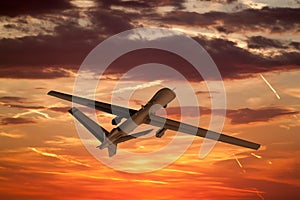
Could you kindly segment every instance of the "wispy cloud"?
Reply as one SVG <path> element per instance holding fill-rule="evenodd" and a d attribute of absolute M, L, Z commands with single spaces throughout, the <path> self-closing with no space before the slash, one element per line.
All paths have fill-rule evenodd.
<path fill-rule="evenodd" d="M 2 118 L 0 122 L 0 124 L 4 125 L 8 125 L 13 124 L 13 125 L 22 124 L 27 124 L 36 123 L 36 121 L 33 121 L 35 120 L 29 118 L 25 118 L 19 117 L 20 118 L 10 117 L 5 117 L 7 118 Z"/>
<path fill-rule="evenodd" d="M 135 91 L 133 90 L 148 88 L 154 86 L 160 85 L 163 81 L 161 80 L 157 80 L 150 82 L 134 86 L 127 87 L 123 87 L 114 91 L 114 93 L 119 93 L 132 90 Z"/>
<path fill-rule="evenodd" d="M 59 159 L 60 160 L 66 161 L 66 162 L 82 166 L 89 167 L 91 166 L 88 164 L 83 163 L 79 161 L 67 158 L 63 156 L 52 153 L 44 152 L 32 147 L 28 148 L 31 150 L 32 150 L 32 151 L 44 156 L 55 158 Z"/>
<path fill-rule="evenodd" d="M 15 134 L 3 132 L 0 132 L 0 136 L 12 138 L 21 138 L 24 136 L 20 134 Z"/>
<path fill-rule="evenodd" d="M 14 115 L 13 118 L 18 118 L 25 115 L 34 114 L 38 114 L 42 116 L 47 119 L 51 119 L 50 118 L 48 114 L 37 110 L 32 109 L 26 112 L 20 113 Z"/>

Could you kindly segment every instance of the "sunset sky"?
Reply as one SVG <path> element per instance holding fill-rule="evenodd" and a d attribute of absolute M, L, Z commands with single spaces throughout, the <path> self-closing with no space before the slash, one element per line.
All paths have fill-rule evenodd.
<path fill-rule="evenodd" d="M 0 173 L 0 199 L 43 199 L 47 200 L 86 199 L 216 199 L 236 200 L 241 199 L 300 199 L 300 70 L 300 2 L 296 0 L 188 0 L 182 1 L 160 0 L 146 1 L 122 0 L 0 0 Z M 85 147 L 76 130 L 74 120 L 67 110 L 71 108 L 71 103 L 47 95 L 47 91 L 54 90 L 72 94 L 78 69 L 91 50 L 104 40 L 118 33 L 138 27 L 159 27 L 181 32 L 197 41 L 209 54 L 217 66 L 223 79 L 226 93 L 226 115 L 223 133 L 259 143 L 262 147 L 257 151 L 221 143 L 218 143 L 207 157 L 200 159 L 199 152 L 203 139 L 196 138 L 183 155 L 173 163 L 162 168 L 146 173 L 129 173 L 121 170 L 128 168 L 128 161 L 115 158 L 112 162 L 117 162 L 119 171 L 115 170 L 98 161 Z M 113 88 L 119 83 L 119 94 L 130 89 L 136 90 L 129 100 L 120 98 L 120 103 L 138 109 L 149 100 L 156 91 L 168 84 L 178 94 L 185 92 L 184 82 L 158 71 L 157 76 L 144 75 L 141 71 L 134 74 L 138 78 L 119 80 L 125 72 L 138 65 L 155 62 L 167 65 L 183 74 L 194 89 L 201 115 L 199 120 L 194 105 L 184 105 L 188 112 L 180 114 L 177 100 L 173 101 L 166 110 L 168 117 L 177 120 L 181 118 L 196 122 L 207 129 L 211 115 L 211 101 L 216 92 L 207 90 L 204 80 L 198 77 L 185 61 L 164 51 L 147 50 L 135 51 L 121 57 L 112 64 L 106 72 L 97 88 L 96 100 L 110 103 Z M 146 156 L 147 154 L 160 149 L 172 141 L 176 133 L 168 130 L 161 139 L 154 137 L 155 132 L 144 138 L 139 138 L 119 145 L 119 149 L 144 155 L 144 158 L 130 163 L 136 171 L 146 169 L 169 158 L 175 154 L 180 145 L 157 157 Z M 97 111 L 98 122 L 109 130 L 113 128 L 111 121 L 113 116 Z M 106 155 L 108 151 L 95 149 L 100 154 Z M 92 145 L 99 145 L 95 138 Z M 91 79 L 99 78 L 89 74 Z"/>

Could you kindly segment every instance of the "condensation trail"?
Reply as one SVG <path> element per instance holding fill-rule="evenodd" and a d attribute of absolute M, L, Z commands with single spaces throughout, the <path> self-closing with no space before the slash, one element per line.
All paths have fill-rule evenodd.
<path fill-rule="evenodd" d="M 83 166 L 87 167 L 91 167 L 89 166 L 91 165 L 83 163 L 76 160 L 71 159 L 63 157 L 63 156 L 52 153 L 48 153 L 48 152 L 41 151 L 33 147 L 29 147 L 30 151 L 31 149 L 32 151 L 44 156 L 49 157 L 57 158 L 57 159 L 61 160 L 74 164 Z"/>
<path fill-rule="evenodd" d="M 49 115 L 46 113 L 40 112 L 42 111 L 34 110 L 29 110 L 29 111 L 21 113 L 18 113 L 13 116 L 13 118 L 19 118 L 21 116 L 28 115 L 34 113 L 41 115 L 46 118 L 49 119 L 50 119 Z"/>
<path fill-rule="evenodd" d="M 240 162 L 236 156 L 237 155 L 233 154 L 234 157 L 241 169 L 242 168 L 243 168 L 242 164 Z"/>
<path fill-rule="evenodd" d="M 276 91 L 272 86 L 265 78 L 261 73 L 260 75 L 261 77 L 268 86 L 270 88 L 277 98 L 278 99 L 280 99 L 280 97 Z"/>
<path fill-rule="evenodd" d="M 262 157 L 262 156 L 252 153 L 251 154 L 251 155 L 257 158 L 261 159 Z"/>

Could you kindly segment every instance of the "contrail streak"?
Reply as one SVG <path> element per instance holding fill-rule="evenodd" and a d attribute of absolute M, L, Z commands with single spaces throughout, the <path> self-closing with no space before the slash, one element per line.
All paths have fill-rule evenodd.
<path fill-rule="evenodd" d="M 52 153 L 44 152 L 39 150 L 35 148 L 31 148 L 33 147 L 29 148 L 31 150 L 39 154 L 47 157 L 51 157 L 56 158 L 60 160 L 61 160 L 74 164 L 83 166 L 88 167 L 90 167 L 90 165 L 83 163 L 79 162 L 79 161 L 63 157 L 63 156 Z"/>
<path fill-rule="evenodd" d="M 278 99 L 280 99 L 280 97 L 276 91 L 272 86 L 265 78 L 261 73 L 260 75 L 261 77 L 268 86 L 270 88 L 277 98 Z"/>
<path fill-rule="evenodd" d="M 120 93 L 125 91 L 132 90 L 142 89 L 154 86 L 160 85 L 163 81 L 161 80 L 157 80 L 150 82 L 139 85 L 134 86 L 126 87 L 119 89 L 115 90 L 114 93 Z"/>
<path fill-rule="evenodd" d="M 241 169 L 242 168 L 243 168 L 242 164 L 240 162 L 236 156 L 237 155 L 233 154 L 234 157 Z"/>
<path fill-rule="evenodd" d="M 29 110 L 29 111 L 21 113 L 19 113 L 13 116 L 13 118 L 19 118 L 21 116 L 28 115 L 34 113 L 38 114 L 48 119 L 50 119 L 49 115 L 45 113 L 41 112 L 37 110 Z"/>
<path fill-rule="evenodd" d="M 261 159 L 262 157 L 262 156 L 252 153 L 251 154 L 251 155 L 257 158 Z"/>

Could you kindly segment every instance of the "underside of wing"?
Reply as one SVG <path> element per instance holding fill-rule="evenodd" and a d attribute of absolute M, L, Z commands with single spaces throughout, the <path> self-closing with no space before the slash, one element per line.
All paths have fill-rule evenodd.
<path fill-rule="evenodd" d="M 97 110 L 99 110 L 108 113 L 125 118 L 129 118 L 132 115 L 138 111 L 136 110 L 127 108 L 102 102 L 96 101 L 89 99 L 72 95 L 59 92 L 55 91 L 51 91 L 47 94 L 64 100 L 66 100 L 72 102 L 89 107 L 94 108 Z"/>
<path fill-rule="evenodd" d="M 102 143 L 105 139 L 108 134 L 108 131 L 99 125 L 91 119 L 84 114 L 79 110 L 77 108 L 73 107 L 73 108 L 69 110 L 70 114 L 71 114 L 86 128 Z"/>
<path fill-rule="evenodd" d="M 226 143 L 239 146 L 257 150 L 260 146 L 260 144 L 238 138 L 223 134 L 212 131 L 198 127 L 197 127 L 184 123 L 170 119 L 168 119 L 155 115 L 151 115 L 151 117 L 146 119 L 145 123 L 148 124 L 159 127 L 167 129 L 197 136 L 202 137 L 208 138 L 214 140 L 220 141 Z"/>

